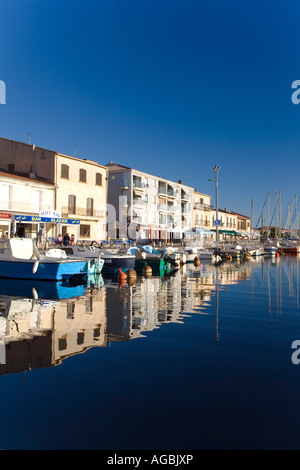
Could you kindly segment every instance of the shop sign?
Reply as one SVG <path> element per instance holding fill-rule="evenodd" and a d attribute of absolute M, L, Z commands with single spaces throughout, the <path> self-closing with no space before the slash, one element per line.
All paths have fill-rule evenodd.
<path fill-rule="evenodd" d="M 57 218 L 34 216 L 28 216 L 16 215 L 15 217 L 15 221 L 21 222 L 42 223 L 65 224 L 68 225 L 80 225 L 80 220 L 63 218 Z"/>
<path fill-rule="evenodd" d="M 59 212 L 52 210 L 45 210 L 38 213 L 40 217 L 55 218 L 61 218 L 61 214 Z"/>

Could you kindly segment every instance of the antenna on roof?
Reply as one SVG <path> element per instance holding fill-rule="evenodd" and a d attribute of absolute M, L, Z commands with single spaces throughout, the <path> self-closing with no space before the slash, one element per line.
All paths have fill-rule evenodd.
<path fill-rule="evenodd" d="M 77 146 L 75 143 L 74 148 L 74 157 L 77 157 Z"/>
<path fill-rule="evenodd" d="M 29 145 L 31 145 L 31 132 L 28 132 L 29 140 Z"/>

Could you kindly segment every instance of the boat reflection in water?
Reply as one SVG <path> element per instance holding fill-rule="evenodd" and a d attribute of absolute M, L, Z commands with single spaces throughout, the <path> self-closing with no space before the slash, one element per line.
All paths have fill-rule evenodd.
<path fill-rule="evenodd" d="M 84 352 L 93 347 L 106 347 L 110 342 L 131 340 L 140 337 L 145 337 L 147 332 L 160 328 L 162 324 L 170 322 L 183 323 L 185 317 L 194 313 L 206 314 L 217 286 L 222 288 L 248 278 L 251 272 L 251 264 L 237 265 L 226 263 L 217 267 L 207 263 L 199 266 L 185 265 L 173 276 L 167 278 L 159 277 L 139 277 L 121 286 L 112 279 L 104 279 L 100 276 L 89 279 L 86 285 L 70 285 L 66 283 L 53 283 L 3 280 L 0 286 L 0 342 L 5 345 L 5 363 L 0 365 L 0 375 L 19 372 L 37 368 L 59 365 L 67 358 Z"/>

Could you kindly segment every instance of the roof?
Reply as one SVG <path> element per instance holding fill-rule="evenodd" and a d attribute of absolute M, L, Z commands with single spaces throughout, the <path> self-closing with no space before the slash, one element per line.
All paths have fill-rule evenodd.
<path fill-rule="evenodd" d="M 66 155 L 62 153 L 58 152 L 54 150 L 47 149 L 36 145 L 35 148 L 49 152 L 51 152 L 57 155 L 81 161 L 88 163 L 89 163 L 106 168 L 104 165 L 99 164 L 99 163 L 88 159 L 80 158 L 73 156 Z M 0 139 L 5 140 L 8 142 L 20 144 L 31 148 L 34 146 L 25 142 L 17 141 L 12 139 L 8 139 L 0 136 Z"/>
<path fill-rule="evenodd" d="M 164 177 L 159 176 L 151 174 L 142 170 L 134 169 L 134 168 L 115 163 L 111 161 L 111 162 L 106 164 L 107 169 L 112 172 L 115 171 L 121 171 L 130 170 L 139 172 L 151 177 L 157 178 L 165 181 L 171 183 L 186 187 L 192 189 L 194 188 L 183 183 L 184 182 L 180 183 L 179 181 L 175 182 Z"/>
<path fill-rule="evenodd" d="M 29 181 L 34 183 L 34 182 L 42 184 L 49 185 L 54 187 L 55 186 L 54 183 L 37 178 L 31 178 L 28 176 L 26 176 L 14 173 L 3 171 L 5 170 L 0 170 L 0 177 L 6 177 L 20 180 Z"/>

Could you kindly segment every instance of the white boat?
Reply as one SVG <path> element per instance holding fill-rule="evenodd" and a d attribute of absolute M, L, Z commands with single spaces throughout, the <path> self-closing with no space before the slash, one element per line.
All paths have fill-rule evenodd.
<path fill-rule="evenodd" d="M 88 245 L 86 245 L 86 249 L 87 248 L 96 254 L 99 255 L 104 262 L 102 270 L 102 274 L 110 274 L 114 275 L 118 273 L 120 268 L 125 273 L 130 269 L 135 269 L 135 256 L 127 253 L 121 249 L 115 252 L 110 251 L 102 248 L 97 241 L 93 241 Z"/>
<path fill-rule="evenodd" d="M 0 239 L 0 277 L 14 279 L 27 279 L 55 281 L 68 279 L 73 276 L 84 275 L 88 274 L 88 265 L 86 261 L 82 259 L 70 259 L 66 257 L 55 257 L 53 253 L 47 254 L 41 253 L 37 248 L 34 240 L 22 238 L 12 238 L 8 239 Z"/>
<path fill-rule="evenodd" d="M 65 253 L 68 258 L 75 259 L 83 259 L 87 261 L 89 266 L 89 274 L 101 274 L 104 264 L 104 260 L 101 256 L 96 250 L 89 246 L 85 246 L 82 242 L 78 241 L 74 246 L 63 246 L 59 248 L 46 251 L 47 256 L 52 256 L 50 255 L 56 256 L 57 252 Z"/>

